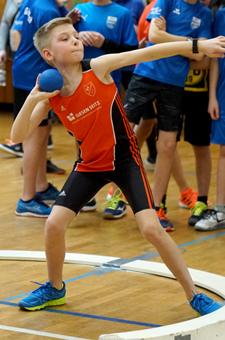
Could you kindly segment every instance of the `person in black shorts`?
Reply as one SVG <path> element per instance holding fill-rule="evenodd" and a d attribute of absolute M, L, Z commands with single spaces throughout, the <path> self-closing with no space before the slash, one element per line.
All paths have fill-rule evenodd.
<path fill-rule="evenodd" d="M 62 278 L 65 253 L 65 234 L 69 225 L 82 207 L 107 183 L 112 181 L 120 186 L 130 203 L 141 232 L 146 239 L 154 245 L 165 263 L 180 283 L 192 308 L 202 314 L 207 314 L 222 307 L 203 294 L 199 294 L 176 244 L 160 225 L 155 209 L 150 187 L 141 159 L 135 135 L 129 125 L 120 95 L 110 74 L 113 70 L 132 64 L 166 56 L 190 52 L 193 46 L 192 42 L 185 42 L 165 44 L 120 54 L 111 54 L 88 60 L 83 60 L 83 46 L 69 18 L 58 18 L 52 20 L 40 28 L 34 36 L 34 44 L 45 60 L 58 69 L 63 76 L 64 82 L 63 88 L 50 93 L 40 91 L 38 76 L 36 85 L 30 93 L 25 102 L 12 127 L 11 136 L 13 141 L 20 142 L 26 139 L 37 127 L 51 108 L 59 117 L 66 129 L 76 136 L 80 146 L 80 157 L 76 162 L 72 172 L 57 198 L 50 215 L 46 221 L 45 236 L 45 244 L 49 281 L 36 290 L 30 295 L 19 302 L 20 308 L 24 310 L 38 310 L 49 306 L 63 305 L 66 300 L 66 289 Z M 213 40 L 199 41 L 198 46 L 200 53 L 208 54 L 216 57 L 223 56 L 225 44 L 225 36 Z"/>

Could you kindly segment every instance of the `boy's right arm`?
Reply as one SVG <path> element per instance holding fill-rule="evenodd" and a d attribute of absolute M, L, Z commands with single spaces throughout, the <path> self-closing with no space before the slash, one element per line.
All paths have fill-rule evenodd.
<path fill-rule="evenodd" d="M 23 142 L 39 125 L 48 113 L 51 108 L 49 103 L 48 98 L 52 97 L 58 94 L 59 92 L 58 90 L 53 92 L 42 92 L 38 84 L 38 79 L 36 85 L 30 93 L 27 98 L 22 107 L 13 124 L 11 131 L 11 138 L 13 142 L 18 143 Z"/>

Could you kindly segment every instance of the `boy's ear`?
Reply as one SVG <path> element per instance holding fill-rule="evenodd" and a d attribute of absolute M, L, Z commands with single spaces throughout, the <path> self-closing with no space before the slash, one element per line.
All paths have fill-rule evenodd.
<path fill-rule="evenodd" d="M 42 53 L 43 53 L 43 57 L 47 60 L 49 61 L 53 60 L 53 56 L 52 55 L 48 49 L 44 49 Z"/>

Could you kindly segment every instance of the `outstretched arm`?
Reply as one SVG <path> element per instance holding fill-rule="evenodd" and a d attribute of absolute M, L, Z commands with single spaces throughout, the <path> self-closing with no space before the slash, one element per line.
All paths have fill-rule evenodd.
<path fill-rule="evenodd" d="M 19 143 L 25 140 L 39 125 L 44 118 L 48 113 L 51 108 L 49 103 L 48 98 L 52 97 L 58 94 L 60 92 L 58 90 L 50 93 L 41 91 L 38 83 L 39 77 L 38 78 L 35 86 L 28 96 L 18 115 L 13 124 L 11 131 L 11 138 L 14 143 Z"/>
<path fill-rule="evenodd" d="M 171 34 L 167 32 L 166 31 L 166 20 L 161 16 L 160 18 L 156 18 L 152 19 L 151 24 L 149 28 L 149 41 L 152 43 L 156 44 L 168 42 L 183 41 L 187 41 L 187 37 L 185 36 L 180 36 Z M 182 53 L 182 56 L 199 61 L 205 56 L 201 53 L 197 54 L 193 54 L 191 50 L 190 52 L 186 53 Z M 203 38 L 200 39 L 203 40 Z"/>
<path fill-rule="evenodd" d="M 173 56 L 179 54 L 187 53 L 192 51 L 192 41 L 184 41 L 180 42 L 175 42 L 158 44 L 146 48 L 118 54 L 110 54 L 106 55 L 96 58 L 92 59 L 91 64 L 94 71 L 101 81 L 106 81 L 105 77 L 108 78 L 110 72 L 114 70 L 125 66 L 157 59 Z M 209 56 L 213 58 L 216 57 L 224 58 L 225 48 L 225 36 L 221 36 L 213 39 L 205 40 L 198 41 L 198 48 L 199 52 Z"/>

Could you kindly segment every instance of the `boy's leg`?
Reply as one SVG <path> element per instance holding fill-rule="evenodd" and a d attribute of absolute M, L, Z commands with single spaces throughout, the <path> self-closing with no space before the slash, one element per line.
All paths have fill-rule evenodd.
<path fill-rule="evenodd" d="M 142 234 L 158 251 L 162 259 L 166 265 L 170 270 L 179 282 L 183 288 L 189 302 L 193 297 L 193 293 L 196 294 L 198 293 L 197 289 L 194 284 L 180 252 L 174 241 L 172 239 L 163 229 L 160 224 L 155 210 L 151 209 L 146 209 L 148 210 L 143 210 L 135 214 L 136 219 Z"/>
<path fill-rule="evenodd" d="M 164 131 L 160 130 L 158 140 L 157 147 L 158 151 L 155 168 L 154 179 L 154 184 L 153 193 L 156 207 L 159 207 L 163 197 L 167 190 L 172 168 L 173 160 L 176 148 L 176 140 L 177 132 L 172 132 Z"/>
<path fill-rule="evenodd" d="M 50 130 L 48 125 L 46 126 L 39 126 L 27 139 L 23 144 L 24 151 L 23 160 L 23 188 L 22 199 L 25 201 L 31 200 L 35 196 L 36 191 L 40 192 L 46 190 L 48 187 L 48 183 L 46 173 L 46 165 L 47 147 L 47 143 L 49 135 Z"/>
<path fill-rule="evenodd" d="M 65 256 L 65 233 L 69 225 L 76 215 L 75 212 L 65 207 L 56 205 L 52 207 L 52 211 L 46 222 L 45 231 L 45 249 L 47 261 L 48 276 L 48 280 L 52 282 L 54 288 L 61 290 L 62 286 L 63 279 L 62 278 L 63 264 Z"/>

